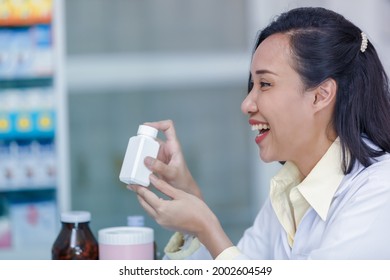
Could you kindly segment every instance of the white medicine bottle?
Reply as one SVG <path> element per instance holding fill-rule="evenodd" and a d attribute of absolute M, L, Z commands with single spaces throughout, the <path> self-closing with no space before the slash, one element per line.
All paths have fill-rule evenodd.
<path fill-rule="evenodd" d="M 130 227 L 145 227 L 145 221 L 144 216 L 140 215 L 129 215 L 131 216 L 127 216 L 127 226 Z M 156 241 L 154 241 L 154 260 L 156 260 L 160 259 L 160 253 L 158 252 L 157 245 Z"/>
<path fill-rule="evenodd" d="M 158 153 L 159 148 L 159 144 L 156 139 L 157 133 L 158 135 L 158 130 L 152 127 L 145 125 L 140 125 L 137 132 L 137 136 L 132 136 L 129 140 L 125 156 L 121 169 L 119 177 L 120 181 L 121 181 L 127 184 L 136 184 L 141 185 L 146 187 L 150 185 L 149 177 L 152 172 L 145 166 L 144 161 L 145 157 L 150 156 L 148 157 L 156 158 Z"/>

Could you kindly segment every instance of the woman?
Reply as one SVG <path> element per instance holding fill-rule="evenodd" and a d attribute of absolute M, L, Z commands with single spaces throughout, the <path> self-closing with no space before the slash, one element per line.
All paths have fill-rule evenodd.
<path fill-rule="evenodd" d="M 160 225 L 178 232 L 172 238 L 166 248 L 166 258 L 181 259 L 201 258 L 240 259 L 390 259 L 390 244 L 388 237 L 390 226 L 390 99 L 388 79 L 374 47 L 361 30 L 340 15 L 322 8 L 298 8 L 282 14 L 259 34 L 252 59 L 249 83 L 249 92 L 241 106 L 243 113 L 249 115 L 249 125 L 260 133 L 254 138 L 264 162 L 280 161 L 285 163 L 278 174 L 271 180 L 269 197 L 250 228 L 246 230 L 238 245 L 234 246 L 225 233 L 216 217 L 203 201 L 200 190 L 187 168 L 171 121 L 148 123 L 166 134 L 167 140 L 161 147 L 158 159 L 147 158 L 144 163 L 156 174 L 151 176 L 151 182 L 160 191 L 169 196 L 172 200 L 163 200 L 146 188 L 132 185 L 128 187 L 137 193 L 141 205 Z"/>

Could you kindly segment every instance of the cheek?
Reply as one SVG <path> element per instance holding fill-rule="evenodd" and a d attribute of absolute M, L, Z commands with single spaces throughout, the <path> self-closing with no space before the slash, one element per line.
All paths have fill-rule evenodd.
<path fill-rule="evenodd" d="M 280 121 L 280 123 L 288 127 L 300 125 L 306 117 L 305 116 L 307 115 L 305 111 L 306 106 L 305 103 L 305 99 L 301 92 L 296 91 L 290 92 L 286 90 L 282 92 L 284 93 L 273 96 L 274 98 L 268 102 L 267 107 L 272 110 L 272 114 L 276 119 Z"/>
<path fill-rule="evenodd" d="M 276 116 L 275 119 L 275 124 L 273 125 L 275 128 L 275 133 L 279 141 L 286 143 L 293 142 L 299 139 L 304 132 L 307 128 L 305 124 L 304 118 L 304 114 L 302 114 L 302 110 L 298 108 L 294 108 L 288 107 L 289 108 L 282 109 L 278 112 L 275 112 Z"/>
<path fill-rule="evenodd" d="M 273 105 L 267 105 L 268 109 L 267 114 L 269 123 L 270 123 L 272 134 L 272 141 L 273 145 L 275 145 L 274 149 L 279 149 L 283 154 L 286 150 L 290 150 L 292 146 L 296 145 L 293 143 L 299 142 L 301 138 L 305 135 L 306 125 L 306 120 L 307 116 L 301 103 L 298 103 L 290 100 L 289 102 L 274 102 Z"/>

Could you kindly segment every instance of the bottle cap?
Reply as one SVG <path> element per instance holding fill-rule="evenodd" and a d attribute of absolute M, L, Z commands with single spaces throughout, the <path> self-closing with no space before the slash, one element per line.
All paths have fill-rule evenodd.
<path fill-rule="evenodd" d="M 144 218 L 144 216 L 140 215 L 132 215 L 127 217 L 127 224 L 128 226 L 141 227 L 145 225 Z"/>
<path fill-rule="evenodd" d="M 113 227 L 109 228 L 102 229 L 98 231 L 98 240 L 99 244 L 114 245 L 131 245 L 152 243 L 154 240 L 154 232 L 152 228 L 144 227 Z"/>
<path fill-rule="evenodd" d="M 61 221 L 67 223 L 79 223 L 88 222 L 91 220 L 91 216 L 90 212 L 86 211 L 68 211 L 70 212 L 65 212 L 61 214 Z"/>
<path fill-rule="evenodd" d="M 137 135 L 146 135 L 151 137 L 156 138 L 157 134 L 158 134 L 158 130 L 152 127 L 145 125 L 140 125 L 137 132 Z"/>

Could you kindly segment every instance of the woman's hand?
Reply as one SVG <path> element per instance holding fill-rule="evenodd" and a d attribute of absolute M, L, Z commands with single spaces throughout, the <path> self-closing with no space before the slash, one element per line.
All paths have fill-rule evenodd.
<path fill-rule="evenodd" d="M 148 157 L 144 160 L 146 166 L 159 177 L 176 188 L 199 197 L 197 198 L 202 198 L 201 191 L 193 178 L 186 164 L 181 148 L 180 144 L 177 138 L 173 122 L 169 119 L 164 121 L 147 123 L 144 124 L 153 127 L 163 132 L 166 137 L 166 141 L 158 140 L 160 143 L 160 147 L 157 159 L 155 159 Z"/>
<path fill-rule="evenodd" d="M 214 258 L 220 254 L 225 249 L 233 245 L 224 232 L 217 218 L 204 201 L 193 195 L 179 189 L 173 187 L 163 180 L 151 174 L 150 179 L 155 188 L 170 198 L 170 200 L 165 200 L 161 198 L 147 188 L 141 186 L 133 185 L 127 187 L 137 193 L 140 204 L 151 217 L 155 219 L 158 224 L 168 229 L 185 233 L 191 234 L 197 237 L 200 241 L 209 251 Z"/>

